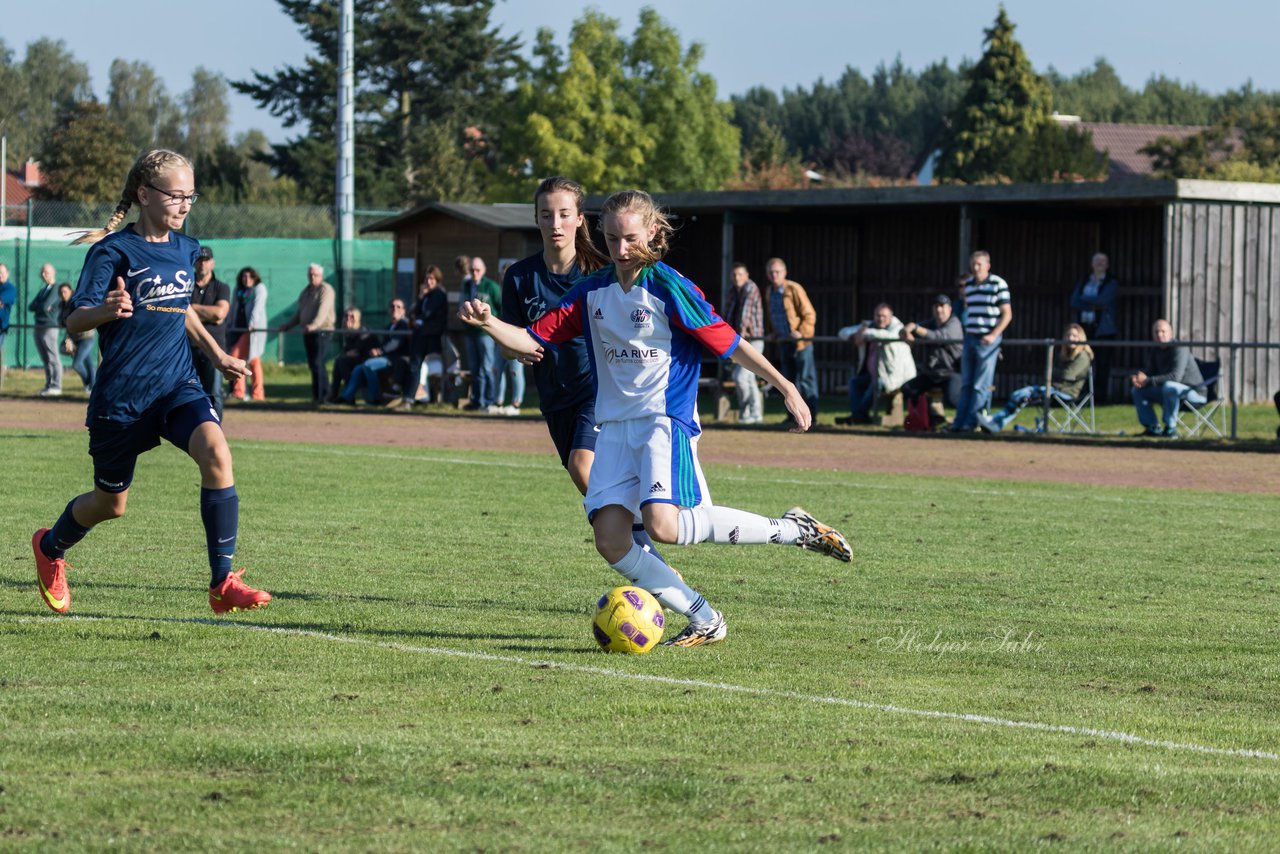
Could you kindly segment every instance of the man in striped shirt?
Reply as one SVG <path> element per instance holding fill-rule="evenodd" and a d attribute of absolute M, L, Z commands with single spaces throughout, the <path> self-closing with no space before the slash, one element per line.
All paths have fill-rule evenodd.
<path fill-rule="evenodd" d="M 964 327 L 964 340 L 961 358 L 961 389 L 952 432 L 968 432 L 976 429 L 978 413 L 987 408 L 1003 333 L 1012 319 L 1009 288 L 1005 281 L 991 272 L 990 255 L 982 250 L 972 253 L 970 261 L 971 276 L 964 282 L 963 291 L 967 311 Z"/>
<path fill-rule="evenodd" d="M 757 286 L 750 278 L 746 265 L 738 261 L 732 268 L 733 287 L 726 296 L 724 318 L 742 338 L 749 341 L 758 350 L 763 350 L 765 332 L 762 300 Z M 763 419 L 763 397 L 755 376 L 747 369 L 735 364 L 733 374 L 739 405 L 739 424 L 759 424 Z"/>

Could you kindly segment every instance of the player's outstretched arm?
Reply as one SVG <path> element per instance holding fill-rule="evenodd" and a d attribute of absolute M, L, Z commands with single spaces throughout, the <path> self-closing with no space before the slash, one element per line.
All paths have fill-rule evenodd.
<path fill-rule="evenodd" d="M 246 361 L 231 356 L 222 350 L 207 330 L 192 306 L 188 306 L 185 316 L 185 328 L 189 340 L 209 358 L 213 365 L 230 380 L 242 377 L 250 377 L 252 373 L 248 370 Z"/>
<path fill-rule="evenodd" d="M 790 432 L 805 432 L 811 425 L 811 417 L 808 407 L 795 385 L 784 377 L 770 361 L 747 341 L 741 340 L 730 357 L 736 363 L 746 368 L 772 385 L 783 394 L 784 402 L 796 425 Z"/>
<path fill-rule="evenodd" d="M 525 329 L 509 324 L 494 316 L 489 305 L 479 300 L 461 302 L 458 315 L 464 323 L 481 329 L 491 336 L 503 349 L 512 353 L 514 358 L 524 359 L 534 357 L 541 358 L 542 347 Z"/>

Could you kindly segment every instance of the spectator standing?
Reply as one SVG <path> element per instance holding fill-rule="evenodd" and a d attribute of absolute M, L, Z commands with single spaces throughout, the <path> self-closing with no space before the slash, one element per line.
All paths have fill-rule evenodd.
<path fill-rule="evenodd" d="M 72 368 L 81 379 L 86 393 L 91 393 L 96 375 L 97 361 L 95 349 L 97 334 L 95 328 L 78 332 L 68 330 L 63 345 L 63 352 L 73 357 Z M 74 309 L 72 300 L 73 290 L 71 284 L 63 282 L 58 288 L 61 305 L 59 316 L 59 323 L 65 330 L 67 318 Z"/>
<path fill-rule="evenodd" d="M 312 403 L 323 403 L 329 396 L 329 379 L 326 369 L 327 354 L 335 320 L 335 290 L 323 277 L 323 267 L 314 263 L 308 266 L 308 283 L 299 296 L 295 316 L 281 327 L 281 332 L 300 325 L 304 333 L 304 345 L 311 376 Z"/>
<path fill-rule="evenodd" d="M 750 278 L 748 269 L 744 263 L 736 262 L 732 269 L 732 287 L 727 296 L 724 313 L 726 322 L 745 340 L 758 350 L 763 351 L 765 333 L 763 303 L 758 287 Z M 755 374 L 746 367 L 734 362 L 732 374 L 739 406 L 738 424 L 759 424 L 763 419 L 763 396 Z"/>
<path fill-rule="evenodd" d="M 465 332 L 467 363 L 472 375 L 469 401 L 465 409 L 497 413 L 496 397 L 497 385 L 497 353 L 493 339 L 480 329 L 469 325 Z M 462 283 L 462 302 L 472 302 L 479 301 L 489 305 L 494 316 L 501 316 L 501 290 L 498 283 L 486 277 L 487 268 L 482 258 L 477 256 L 470 259 L 468 266 L 469 275 Z"/>
<path fill-rule="evenodd" d="M 1177 417 L 1181 401 L 1185 399 L 1196 405 L 1206 403 L 1203 378 L 1189 347 L 1176 343 L 1171 325 L 1166 319 L 1159 319 L 1152 326 L 1152 336 L 1157 345 L 1148 352 L 1144 369 L 1130 376 L 1132 395 L 1138 418 L 1144 429 L 1143 435 L 1177 438 Z M 1163 424 L 1155 418 L 1153 403 L 1161 403 Z"/>
<path fill-rule="evenodd" d="M 268 291 L 254 267 L 247 266 L 238 271 L 233 299 L 234 313 L 232 325 L 241 330 L 230 352 L 233 357 L 246 360 L 252 375 L 251 392 L 243 377 L 237 377 L 232 386 L 232 395 L 246 401 L 250 400 L 261 401 L 265 399 L 265 391 L 261 360 L 266 345 L 268 321 L 267 308 Z"/>
<path fill-rule="evenodd" d="M 910 346 L 901 339 L 904 325 L 893 313 L 891 306 L 883 302 L 875 307 L 872 322 L 840 330 L 840 337 L 847 340 L 851 338 L 864 352 L 860 369 L 851 377 L 849 389 L 851 412 L 849 417 L 837 419 L 836 424 L 866 424 L 872 421 L 870 413 L 878 393 L 892 394 L 916 376 L 916 369 Z"/>
<path fill-rule="evenodd" d="M 766 263 L 766 274 L 770 285 L 768 315 L 773 340 L 777 342 L 780 373 L 797 387 L 809 410 L 811 423 L 816 423 L 819 395 L 815 362 L 811 339 L 816 329 L 816 313 L 803 286 L 786 278 L 787 268 L 782 259 L 774 257 Z M 789 416 L 786 423 L 794 423 L 794 416 Z"/>
<path fill-rule="evenodd" d="M 1076 285 L 1071 297 L 1071 305 L 1077 322 L 1091 341 L 1115 341 L 1118 336 L 1118 325 L 1116 315 L 1116 306 L 1119 284 L 1117 279 L 1109 273 L 1109 260 L 1106 254 L 1098 252 L 1091 259 L 1092 273 Z M 1097 350 L 1094 363 L 1095 373 L 1095 397 L 1101 404 L 1109 400 L 1109 373 L 1114 348 L 1104 346 Z"/>
<path fill-rule="evenodd" d="M 448 313 L 447 295 L 443 286 L 443 272 L 437 265 L 429 265 L 426 269 L 417 299 L 409 314 L 409 326 L 412 332 L 409 344 L 409 356 L 407 362 L 398 362 L 405 367 L 396 379 L 401 388 L 401 398 L 396 402 L 397 408 L 410 409 L 415 401 L 421 380 L 422 365 L 430 354 L 443 354 L 443 337 L 447 327 Z M 441 374 L 441 397 L 445 396 L 446 390 L 445 375 Z"/>
<path fill-rule="evenodd" d="M 41 269 L 41 277 L 44 284 L 31 301 L 28 308 L 32 315 L 36 347 L 44 368 L 45 384 L 39 396 L 60 396 L 63 370 L 58 345 L 60 325 L 59 318 L 60 301 L 55 283 L 56 271 L 52 265 L 45 263 Z"/>
<path fill-rule="evenodd" d="M 924 366 L 918 368 L 916 377 L 905 384 L 903 390 L 909 405 L 921 394 L 935 388 L 943 388 L 945 403 L 953 408 L 957 405 L 960 394 L 960 368 L 963 333 L 961 321 L 954 315 L 951 299 L 945 294 L 937 294 L 932 307 L 933 318 L 917 323 L 907 323 L 902 330 L 902 340 L 910 344 L 918 340 L 951 340 L 955 343 L 927 345 L 924 349 Z"/>
<path fill-rule="evenodd" d="M 2 389 L 5 369 L 4 362 L 4 346 L 10 324 L 11 311 L 18 298 L 17 288 L 10 280 L 10 273 L 7 265 L 0 263 L 0 389 Z"/>
<path fill-rule="evenodd" d="M 1079 324 L 1072 323 L 1067 326 L 1063 333 L 1064 340 L 1070 343 L 1059 345 L 1051 376 L 1051 393 L 1065 404 L 1075 401 L 1083 391 L 1090 369 L 1094 361 L 1094 353 L 1087 343 L 1087 334 Z M 988 432 L 999 432 L 1011 421 L 1024 406 L 1043 401 L 1046 391 L 1044 385 L 1032 385 L 1015 390 L 1002 410 L 989 416 L 980 413 L 978 417 L 979 425 Z"/>
<path fill-rule="evenodd" d="M 992 273 L 989 253 L 980 250 L 973 253 L 970 260 L 971 275 L 966 281 L 964 288 L 966 315 L 961 362 L 961 387 L 955 420 L 951 429 L 955 432 L 970 432 L 976 427 L 978 414 L 990 404 L 990 392 L 1003 333 L 1012 320 L 1011 299 L 1007 283 L 1000 277 Z"/>
<path fill-rule="evenodd" d="M 226 328 L 230 309 L 231 291 L 228 285 L 214 276 L 215 263 L 212 251 L 208 246 L 201 246 L 195 264 L 195 286 L 191 298 L 191 307 L 221 351 L 226 351 Z M 191 347 L 192 358 L 202 386 L 209 396 L 220 420 L 223 412 L 223 378 L 221 373 L 203 352 L 193 343 Z"/>

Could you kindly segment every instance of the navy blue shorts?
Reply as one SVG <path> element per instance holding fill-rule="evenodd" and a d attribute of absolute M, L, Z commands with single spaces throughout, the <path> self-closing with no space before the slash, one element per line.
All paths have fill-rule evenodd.
<path fill-rule="evenodd" d="M 200 424 L 207 422 L 221 424 L 207 394 L 199 385 L 183 384 L 155 402 L 136 422 L 121 422 L 104 420 L 91 424 L 89 451 L 94 463 L 94 481 L 97 488 L 109 493 L 122 493 L 131 485 L 138 456 L 159 445 L 162 437 L 186 453 L 191 436 Z"/>
<path fill-rule="evenodd" d="M 573 450 L 584 449 L 594 451 L 598 434 L 594 417 L 595 399 L 591 398 L 578 406 L 542 414 L 561 460 L 562 466 L 567 468 L 570 454 Z"/>

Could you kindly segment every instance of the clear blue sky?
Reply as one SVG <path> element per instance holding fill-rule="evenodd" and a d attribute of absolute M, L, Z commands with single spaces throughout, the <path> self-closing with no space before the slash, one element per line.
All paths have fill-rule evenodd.
<path fill-rule="evenodd" d="M 848 65 L 866 72 L 899 56 L 913 70 L 945 57 L 952 63 L 981 54 L 982 31 L 994 20 L 999 3 L 964 0 L 903 0 L 874 3 L 860 0 L 651 0 L 646 4 L 608 0 L 585 4 L 498 0 L 492 21 L 506 34 L 521 34 L 527 44 L 539 26 L 550 27 L 564 44 L 572 22 L 591 6 L 621 20 L 624 33 L 633 31 L 641 5 L 650 5 L 680 32 L 685 43 L 697 40 L 705 46 L 704 69 L 717 79 L 722 98 L 760 84 L 776 90 L 810 85 L 819 78 L 836 79 Z M 1280 3 L 1275 0 L 1223 0 L 1210 4 L 1188 0 L 1076 0 L 1066 3 L 1037 0 L 1008 0 L 1005 4 L 1036 69 L 1075 73 L 1104 56 L 1131 87 L 1160 73 L 1217 93 L 1252 81 L 1257 89 L 1280 90 L 1280 52 L 1274 43 L 1280 30 Z M 78 59 L 88 63 L 98 97 L 105 97 L 107 71 L 113 58 L 147 61 L 157 69 L 172 94 L 189 88 L 191 71 L 200 64 L 233 79 L 302 60 L 309 47 L 273 0 L 177 0 L 154 8 L 93 0 L 63 0 L 49 7 L 27 5 L 22 15 L 0 14 L 0 36 L 19 59 L 29 41 L 45 36 L 62 39 Z M 258 127 L 278 142 L 289 133 L 247 98 L 232 94 L 232 132 Z"/>

